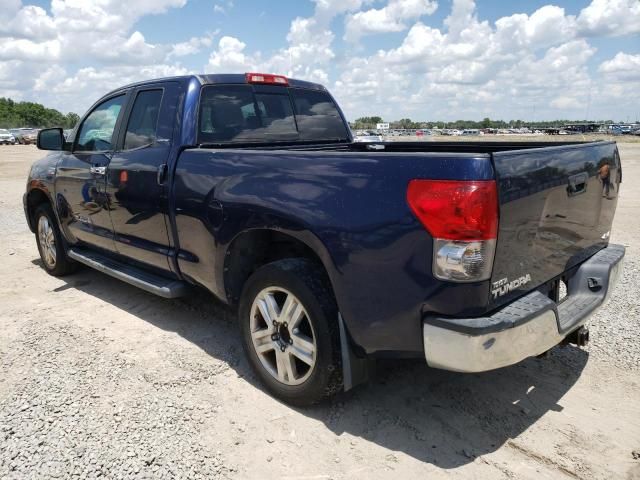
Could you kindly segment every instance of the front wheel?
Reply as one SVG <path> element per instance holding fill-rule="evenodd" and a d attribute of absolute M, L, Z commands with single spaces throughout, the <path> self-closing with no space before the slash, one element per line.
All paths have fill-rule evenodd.
<path fill-rule="evenodd" d="M 71 273 L 76 270 L 77 264 L 67 256 L 61 233 L 58 226 L 56 218 L 51 208 L 48 204 L 42 204 L 35 210 L 36 237 L 39 253 L 45 269 L 50 274 L 56 276 L 62 276 Z"/>
<path fill-rule="evenodd" d="M 342 377 L 338 323 L 338 310 L 324 271 L 308 260 L 292 258 L 273 262 L 258 269 L 247 281 L 241 296 L 239 312 L 244 348 L 252 367 L 269 391 L 280 400 L 299 406 L 311 405 L 335 394 L 342 388 Z"/>

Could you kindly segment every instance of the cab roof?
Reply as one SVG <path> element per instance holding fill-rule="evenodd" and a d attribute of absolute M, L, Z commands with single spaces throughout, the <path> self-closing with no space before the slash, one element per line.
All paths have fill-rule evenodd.
<path fill-rule="evenodd" d="M 178 76 L 151 79 L 134 83 L 120 87 L 110 92 L 109 95 L 122 90 L 139 87 L 149 84 L 155 84 L 160 82 L 175 81 L 183 83 L 188 83 L 193 80 L 197 81 L 202 85 L 227 84 L 247 84 L 246 74 L 201 74 Z M 289 87 L 303 88 L 315 90 L 326 91 L 326 89 L 323 85 L 316 83 L 286 77 L 289 83 Z"/>

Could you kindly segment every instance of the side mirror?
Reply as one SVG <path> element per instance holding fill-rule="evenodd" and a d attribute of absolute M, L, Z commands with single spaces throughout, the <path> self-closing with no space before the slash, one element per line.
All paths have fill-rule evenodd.
<path fill-rule="evenodd" d="M 51 150 L 58 151 L 63 150 L 65 142 L 63 134 L 63 130 L 60 128 L 50 128 L 38 131 L 37 144 L 37 148 L 43 150 Z"/>

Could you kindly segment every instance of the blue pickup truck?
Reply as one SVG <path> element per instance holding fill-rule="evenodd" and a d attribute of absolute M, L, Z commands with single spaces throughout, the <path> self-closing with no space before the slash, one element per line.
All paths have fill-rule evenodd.
<path fill-rule="evenodd" d="M 167 299 L 181 296 L 197 285 L 237 310 L 241 337 L 250 364 L 271 394 L 296 406 L 314 403 L 366 380 L 375 358 L 423 358 L 433 368 L 476 373 L 511 365 L 565 343 L 584 345 L 588 340 L 587 319 L 603 304 L 621 273 L 624 247 L 608 243 L 622 176 L 619 154 L 615 142 L 398 142 L 356 143 L 337 103 L 323 86 L 278 75 L 251 73 L 187 76 L 148 81 L 119 88 L 95 102 L 67 139 L 60 128 L 40 131 L 37 147 L 52 152 L 32 165 L 24 198 L 25 217 L 36 238 L 44 270 L 55 276 L 70 274 L 81 263 Z"/>

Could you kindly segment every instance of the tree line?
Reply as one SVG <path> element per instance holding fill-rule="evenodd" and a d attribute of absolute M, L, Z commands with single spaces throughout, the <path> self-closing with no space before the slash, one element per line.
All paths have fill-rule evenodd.
<path fill-rule="evenodd" d="M 42 104 L 31 102 L 16 102 L 8 98 L 0 98 L 0 128 L 15 128 L 24 127 L 43 128 L 52 127 L 73 128 L 80 118 L 78 114 L 71 112 L 64 114 L 57 110 L 44 107 Z"/>
<path fill-rule="evenodd" d="M 596 121 L 580 120 L 562 120 L 564 119 L 545 121 L 505 120 L 494 120 L 487 117 L 479 121 L 468 120 L 444 121 L 414 121 L 408 118 L 388 122 L 391 129 L 411 129 L 430 128 L 453 129 L 486 129 L 490 128 L 497 129 L 520 128 L 524 127 L 543 128 L 552 128 L 561 127 L 567 124 L 590 123 L 598 123 L 613 124 L 614 120 L 600 120 Z M 361 117 L 350 123 L 352 129 L 375 129 L 377 123 L 383 123 L 382 117 L 378 116 L 372 116 L 370 117 Z"/>

